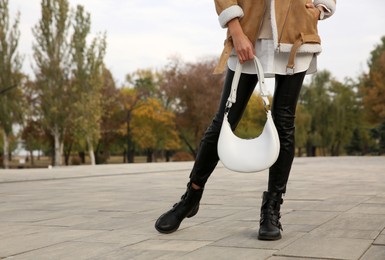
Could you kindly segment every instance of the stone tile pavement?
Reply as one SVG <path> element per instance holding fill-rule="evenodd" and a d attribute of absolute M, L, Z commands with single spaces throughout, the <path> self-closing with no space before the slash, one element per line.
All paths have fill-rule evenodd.
<path fill-rule="evenodd" d="M 219 165 L 207 184 L 199 213 L 195 217 L 185 220 L 177 232 L 166 235 L 160 234 L 153 228 L 156 218 L 174 204 L 184 192 L 192 162 L 88 166 L 25 170 L 0 170 L 0 259 L 38 259 L 90 259 L 97 260 L 112 259 L 258 259 L 281 260 L 304 259 L 336 259 L 385 260 L 385 157 L 319 157 L 315 158 L 296 158 L 282 209 L 283 238 L 277 242 L 257 241 L 257 236 L 261 196 L 267 185 L 267 171 L 254 174 L 244 174 L 232 172 Z"/>

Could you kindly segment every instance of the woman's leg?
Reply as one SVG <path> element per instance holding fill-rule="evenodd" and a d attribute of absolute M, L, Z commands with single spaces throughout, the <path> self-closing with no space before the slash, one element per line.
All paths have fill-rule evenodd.
<path fill-rule="evenodd" d="M 190 175 L 191 182 L 200 187 L 204 187 L 205 184 L 218 163 L 219 159 L 217 152 L 217 146 L 219 135 L 221 128 L 225 109 L 228 97 L 230 93 L 234 72 L 230 70 L 228 70 L 223 89 L 221 98 L 217 112 L 210 125 L 207 129 L 202 139 L 193 168 Z M 245 74 L 241 74 L 237 91 L 237 98 L 236 103 L 232 105 L 228 117 L 229 122 L 233 130 L 235 129 L 241 119 L 241 118 L 249 100 L 258 81 L 257 75 Z"/>
<path fill-rule="evenodd" d="M 168 211 L 159 217 L 155 224 L 155 228 L 162 233 L 171 233 L 177 230 L 184 218 L 188 218 L 193 216 L 199 211 L 199 203 L 202 196 L 204 186 L 219 160 L 217 152 L 217 144 L 222 123 L 226 104 L 231 88 L 232 80 L 234 75 L 234 71 L 228 70 L 218 110 L 212 122 L 206 131 L 202 139 L 195 163 L 190 176 L 190 181 L 187 185 L 187 189 L 179 202 L 174 205 L 172 209 Z M 234 130 L 240 120 L 256 84 L 258 79 L 256 75 L 241 74 L 237 94 L 237 102 L 231 106 L 229 114 L 229 122 Z"/>
<path fill-rule="evenodd" d="M 269 176 L 268 191 L 280 193 L 285 193 L 288 180 L 295 152 L 295 119 L 296 107 L 300 92 L 306 72 L 301 72 L 290 76 L 282 75 L 276 75 L 275 80 L 275 90 L 272 105 L 272 114 L 278 133 L 280 141 L 280 152 L 277 160 L 269 170 Z"/>
<path fill-rule="evenodd" d="M 306 72 L 290 75 L 276 75 L 275 80 L 275 90 L 272 105 L 272 114 L 278 133 L 280 141 L 280 152 L 277 161 L 270 167 L 269 172 L 268 191 L 263 193 L 263 197 L 261 209 L 260 229 L 258 237 L 262 240 L 276 240 L 281 238 L 280 230 L 282 229 L 280 221 L 280 206 L 283 202 L 282 198 L 282 194 L 286 192 L 286 185 L 288 181 L 292 163 L 294 158 L 295 146 L 294 140 L 295 136 L 295 127 L 294 123 L 295 117 L 296 107 L 300 92 Z"/>

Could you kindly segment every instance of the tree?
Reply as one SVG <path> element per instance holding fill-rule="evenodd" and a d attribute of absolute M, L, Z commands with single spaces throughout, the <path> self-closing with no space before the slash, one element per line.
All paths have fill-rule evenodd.
<path fill-rule="evenodd" d="M 211 121 L 217 109 L 223 83 L 223 75 L 212 75 L 216 62 L 214 59 L 204 60 L 194 63 L 189 63 L 183 64 L 181 60 L 173 59 L 165 69 L 162 74 L 161 89 L 162 97 L 167 107 L 171 109 L 176 115 L 176 124 L 181 138 L 187 147 L 191 154 L 195 157 L 200 141 L 204 132 Z"/>
<path fill-rule="evenodd" d="M 54 166 L 62 165 L 63 137 L 70 125 L 71 113 L 71 107 L 73 94 L 69 84 L 70 58 L 70 46 L 68 40 L 70 22 L 69 9 L 69 5 L 67 0 L 42 0 L 41 5 L 41 17 L 38 23 L 32 30 L 35 40 L 33 44 L 34 57 L 36 65 L 35 72 L 37 91 L 42 118 L 42 122 L 46 128 L 50 131 L 54 138 Z"/>
<path fill-rule="evenodd" d="M 10 23 L 8 4 L 8 0 L 0 0 L 0 132 L 2 132 L 3 140 L 3 163 L 5 168 L 9 168 L 9 163 L 8 154 L 10 153 L 9 144 L 9 137 L 12 133 L 12 128 L 13 124 L 22 121 L 22 93 L 19 87 L 22 79 L 21 70 L 22 59 L 21 58 L 17 51 L 20 33 L 18 28 L 20 15 L 18 13 L 13 24 Z"/>
<path fill-rule="evenodd" d="M 158 86 L 159 78 L 159 74 L 154 72 L 149 69 L 145 70 L 138 70 L 135 72 L 127 75 L 126 80 L 126 86 L 121 89 L 119 97 L 119 101 L 121 105 L 121 110 L 123 114 L 120 118 L 124 118 L 121 128 L 121 133 L 125 136 L 126 142 L 125 155 L 124 155 L 128 163 L 133 163 L 136 148 L 132 133 L 133 123 L 132 125 L 133 112 L 144 103 L 140 101 L 144 101 L 151 97 L 157 97 L 159 89 Z"/>
<path fill-rule="evenodd" d="M 236 135 L 242 138 L 248 138 L 255 137 L 261 134 L 266 121 L 266 114 L 263 107 L 263 102 L 261 97 L 257 94 L 253 94 L 250 99 L 243 115 L 235 131 Z"/>
<path fill-rule="evenodd" d="M 354 131 L 358 126 L 360 122 L 360 108 L 358 103 L 357 92 L 356 84 L 354 82 L 347 80 L 345 84 L 332 80 L 331 84 L 330 93 L 332 101 L 331 106 L 331 112 L 329 116 L 332 122 L 330 134 L 331 134 L 330 144 L 329 142 L 330 154 L 333 156 L 337 156 L 341 153 L 344 148 L 350 141 Z"/>
<path fill-rule="evenodd" d="M 176 116 L 171 112 L 166 110 L 158 99 L 154 98 L 150 98 L 140 101 L 136 110 L 133 111 L 132 120 L 132 136 L 135 143 L 139 148 L 145 150 L 147 154 L 147 162 L 153 162 L 154 152 L 158 150 L 175 150 L 180 147 L 180 143 L 174 120 Z"/>
<path fill-rule="evenodd" d="M 103 82 L 101 91 L 102 97 L 101 103 L 102 111 L 100 126 L 101 130 L 101 136 L 97 143 L 95 151 L 96 158 L 96 163 L 98 164 L 106 162 L 109 152 L 113 151 L 119 150 L 122 142 L 121 137 L 118 130 L 124 119 L 121 112 L 121 108 L 118 101 L 119 99 L 119 91 L 116 87 L 115 82 L 111 73 L 108 69 L 104 67 L 103 69 L 102 76 Z"/>
<path fill-rule="evenodd" d="M 306 146 L 311 128 L 311 116 L 310 114 L 302 104 L 298 104 L 296 109 L 295 130 L 295 143 L 296 147 L 298 150 L 298 156 L 301 157 L 302 155 L 302 149 L 305 148 L 306 150 Z"/>
<path fill-rule="evenodd" d="M 307 134 L 308 137 L 306 147 L 306 152 L 308 156 L 316 156 L 317 148 L 321 148 L 322 153 L 325 155 L 326 152 L 324 148 L 329 144 L 331 135 L 330 133 L 333 123 L 331 120 L 331 101 L 328 92 L 330 87 L 331 75 L 329 71 L 322 71 L 312 76 L 311 84 L 307 85 L 304 85 L 299 102 L 311 116 L 310 130 Z"/>
<path fill-rule="evenodd" d="M 385 121 L 385 80 L 384 82 L 385 74 L 385 36 L 381 38 L 381 43 L 375 47 L 371 54 L 370 58 L 368 62 L 369 69 L 369 73 L 362 76 L 361 83 L 361 90 L 363 97 L 363 102 L 368 121 L 373 124 L 379 124 Z"/>
<path fill-rule="evenodd" d="M 129 88 L 125 87 L 120 89 L 119 100 L 121 115 L 118 117 L 122 119 L 120 130 L 121 135 L 125 136 L 126 143 L 126 147 L 124 151 L 124 162 L 132 163 L 134 162 L 135 148 L 133 140 L 131 131 L 132 131 L 131 125 L 132 119 L 132 113 L 136 107 L 139 100 L 139 96 L 137 90 L 133 88 Z"/>
<path fill-rule="evenodd" d="M 360 90 L 362 97 L 362 102 L 364 107 L 365 117 L 365 121 L 370 125 L 372 136 L 378 142 L 378 153 L 385 153 L 385 89 L 385 36 L 381 37 L 381 43 L 376 46 L 372 52 L 368 61 L 369 73 L 362 75 L 360 79 Z"/>
<path fill-rule="evenodd" d="M 103 85 L 102 71 L 103 65 L 103 61 L 106 49 L 106 41 L 105 36 L 93 39 L 89 47 L 87 44 L 87 38 L 90 32 L 91 24 L 90 14 L 85 12 L 83 6 L 78 5 L 76 10 L 74 27 L 74 32 L 72 38 L 72 63 L 74 67 L 72 85 L 73 90 L 76 94 L 73 100 L 73 111 L 74 129 L 78 137 L 85 139 L 87 143 L 92 166 L 96 164 L 94 153 L 94 143 L 100 138 L 100 123 L 102 115 L 101 97 L 101 89 Z"/>

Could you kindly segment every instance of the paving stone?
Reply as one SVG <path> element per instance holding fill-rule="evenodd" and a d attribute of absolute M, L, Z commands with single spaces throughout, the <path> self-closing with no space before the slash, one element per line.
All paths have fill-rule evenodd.
<path fill-rule="evenodd" d="M 378 215 L 374 215 L 358 213 L 353 214 L 351 213 L 344 213 L 340 215 L 321 226 L 319 229 L 324 230 L 357 230 L 382 231 L 385 227 L 385 217 Z"/>
<path fill-rule="evenodd" d="M 270 260 L 299 260 L 298 257 L 287 257 L 277 256 L 273 256 L 267 259 Z M 325 258 L 313 258 L 313 257 L 311 258 L 301 257 L 300 260 L 325 260 Z"/>
<path fill-rule="evenodd" d="M 221 228 L 210 226 L 204 225 L 198 225 L 183 229 L 178 231 L 171 234 L 163 234 L 158 236 L 158 239 L 173 240 L 184 240 L 205 241 L 216 241 L 228 236 L 240 228 L 233 228 L 225 227 Z"/>
<path fill-rule="evenodd" d="M 311 235 L 307 235 L 300 238 L 286 247 L 276 253 L 276 255 L 282 256 L 305 257 L 309 257 L 335 259 L 349 259 L 356 260 L 370 247 L 372 240 L 355 239 L 335 238 L 316 237 Z"/>
<path fill-rule="evenodd" d="M 288 233 L 284 233 L 282 239 L 275 241 L 264 241 L 258 240 L 258 229 L 251 230 L 246 228 L 245 230 L 239 231 L 215 242 L 211 245 L 217 246 L 226 247 L 249 248 L 262 249 L 281 249 L 292 243 L 298 239 L 306 233 L 294 233 L 296 232 Z"/>
<path fill-rule="evenodd" d="M 385 203 L 380 203 L 382 204 L 376 203 L 363 203 L 361 204 L 356 206 L 348 211 L 347 213 L 360 213 L 365 212 L 365 214 L 383 215 L 385 218 Z"/>
<path fill-rule="evenodd" d="M 341 229 L 325 229 L 322 227 L 315 229 L 311 232 L 312 235 L 325 237 L 344 238 L 362 239 L 371 240 L 375 240 L 379 233 L 379 231 L 375 230 L 361 230 Z"/>
<path fill-rule="evenodd" d="M 367 252 L 365 252 L 365 253 L 360 260 L 384 260 L 385 258 L 385 246 L 371 246 Z"/>
<path fill-rule="evenodd" d="M 119 245 L 114 244 L 96 243 L 74 242 L 66 242 L 46 247 L 12 257 L 12 259 L 19 260 L 29 260 L 31 259 L 48 260 L 58 259 L 63 260 L 71 260 L 75 259 L 80 260 L 87 259 L 118 249 Z"/>
<path fill-rule="evenodd" d="M 265 259 L 270 255 L 274 254 L 275 250 L 268 250 L 248 248 L 227 247 L 207 246 L 187 254 L 183 256 L 183 259 L 189 259 L 193 260 L 200 259 L 219 259 L 228 260 L 239 259 L 246 260 Z"/>
<path fill-rule="evenodd" d="M 344 212 L 351 209 L 357 205 L 359 203 L 337 203 L 333 201 L 327 201 L 329 200 L 322 201 L 294 200 L 285 200 L 284 205 L 283 207 L 295 210 L 305 211 L 339 211 Z"/>
<path fill-rule="evenodd" d="M 74 230 L 69 230 L 56 228 L 52 228 L 49 230 L 46 229 L 42 232 L 38 232 L 25 235 L 14 236 L 2 239 L 0 245 L 0 258 L 14 255 L 43 248 L 54 245 L 60 243 L 87 236 L 96 233 L 100 231 Z"/>
<path fill-rule="evenodd" d="M 205 241 L 183 240 L 174 240 L 154 239 L 150 239 L 152 240 L 148 240 L 141 242 L 135 244 L 127 247 L 127 248 L 137 250 L 154 250 L 175 251 L 179 251 L 190 252 L 195 250 L 201 247 L 208 245 L 212 243 L 212 241 Z"/>
<path fill-rule="evenodd" d="M 375 240 L 373 243 L 375 245 L 384 245 L 385 247 L 385 234 L 380 234 Z"/>
<path fill-rule="evenodd" d="M 132 234 L 132 231 L 128 229 L 119 229 L 121 230 L 102 231 L 92 235 L 79 238 L 74 240 L 75 241 L 80 242 L 99 243 L 103 243 L 107 244 L 109 243 L 120 244 L 121 246 L 125 246 L 135 244 L 157 236 L 154 234 L 148 235 L 150 234 Z"/>
<path fill-rule="evenodd" d="M 122 247 L 124 248 L 119 248 L 111 252 L 94 257 L 89 258 L 89 260 L 146 260 L 161 260 L 180 259 L 184 259 L 185 252 L 181 252 L 158 250 L 136 250 L 126 247 Z"/>
<path fill-rule="evenodd" d="M 384 259 L 382 252 L 385 242 L 385 170 L 385 157 L 319 157 L 315 158 L 295 158 L 282 210 L 283 238 L 277 241 L 259 241 L 257 237 L 261 196 L 267 187 L 268 171 L 252 174 L 235 173 L 224 168 L 220 163 L 206 185 L 199 213 L 194 217 L 183 221 L 178 231 L 167 235 L 158 233 L 154 227 L 156 219 L 178 201 L 185 191 L 192 162 L 61 167 L 50 169 L 0 170 L 0 258 L 19 259 L 123 259 L 241 259 L 295 260 L 300 259 Z"/>
<path fill-rule="evenodd" d="M 320 225 L 336 217 L 339 214 L 336 212 L 314 211 L 303 211 L 297 210 L 299 211 L 294 211 L 290 212 L 287 214 L 283 215 L 281 221 L 283 225 L 286 224 L 313 225 Z"/>

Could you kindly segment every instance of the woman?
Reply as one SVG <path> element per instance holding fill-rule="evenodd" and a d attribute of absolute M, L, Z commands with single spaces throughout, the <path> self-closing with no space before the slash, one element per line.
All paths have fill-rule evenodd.
<path fill-rule="evenodd" d="M 260 60 L 264 69 L 265 77 L 275 77 L 275 88 L 271 110 L 280 140 L 280 153 L 278 159 L 269 170 L 268 189 L 263 194 L 260 218 L 260 226 L 258 238 L 262 240 L 276 240 L 281 238 L 280 207 L 283 202 L 282 196 L 285 192 L 294 156 L 294 122 L 296 105 L 305 75 L 316 72 L 316 55 L 321 52 L 320 39 L 317 30 L 317 21 L 330 17 L 336 10 L 336 0 L 215 0 L 215 4 L 221 26 L 228 29 L 224 49 L 214 73 L 221 73 L 227 64 L 228 68 L 221 99 L 217 113 L 202 139 L 195 163 L 190 175 L 190 180 L 187 186 L 187 191 L 173 208 L 159 217 L 155 224 L 155 228 L 162 233 L 170 233 L 176 231 L 183 219 L 193 217 L 198 211 L 205 184 L 218 162 L 217 143 L 223 119 L 225 106 L 230 90 L 236 64 L 238 60 L 243 64 L 242 72 L 237 93 L 237 101 L 232 107 L 228 116 L 231 125 L 234 130 L 241 118 L 250 97 L 258 80 L 252 60 L 255 54 Z"/>

